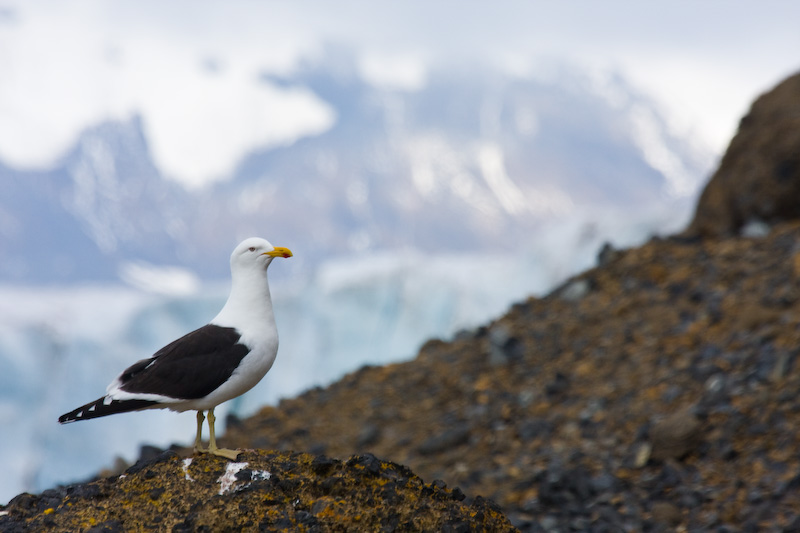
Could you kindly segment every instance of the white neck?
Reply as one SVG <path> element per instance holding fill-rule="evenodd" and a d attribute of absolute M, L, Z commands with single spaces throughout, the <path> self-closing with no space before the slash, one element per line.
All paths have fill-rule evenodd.
<path fill-rule="evenodd" d="M 249 334 L 253 328 L 264 329 L 275 329 L 275 322 L 266 272 L 260 269 L 247 269 L 233 274 L 231 291 L 228 300 L 220 312 L 211 322 L 221 326 L 235 326 L 243 329 Z"/>

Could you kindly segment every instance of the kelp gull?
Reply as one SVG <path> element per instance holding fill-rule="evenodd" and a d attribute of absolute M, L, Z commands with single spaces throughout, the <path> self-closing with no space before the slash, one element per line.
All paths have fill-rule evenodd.
<path fill-rule="evenodd" d="M 62 424 L 125 412 L 156 408 L 166 408 L 176 411 L 197 410 L 197 430 L 194 449 L 233 459 L 237 458 L 238 451 L 216 448 L 214 407 L 242 394 L 257 384 L 272 366 L 278 350 L 278 338 L 266 272 L 274 257 L 292 257 L 292 252 L 288 248 L 274 247 L 262 238 L 248 238 L 235 248 L 230 258 L 232 286 L 228 300 L 217 316 L 208 324 L 184 336 L 162 348 L 149 358 L 138 361 L 123 371 L 107 388 L 106 395 L 59 417 Z M 208 411 L 209 448 L 202 448 L 201 439 L 204 411 Z"/>

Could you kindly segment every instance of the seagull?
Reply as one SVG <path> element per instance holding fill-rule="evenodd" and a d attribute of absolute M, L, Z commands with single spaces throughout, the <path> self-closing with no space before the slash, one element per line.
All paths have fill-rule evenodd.
<path fill-rule="evenodd" d="M 216 443 L 214 407 L 244 393 L 256 385 L 270 369 L 276 357 L 278 346 L 278 335 L 272 307 L 266 269 L 275 257 L 289 258 L 294 254 L 287 248 L 275 247 L 263 238 L 247 238 L 236 247 L 230 257 L 232 284 L 230 295 L 222 310 L 207 324 L 166 345 L 150 357 L 139 361 L 125 369 L 108 387 L 104 396 L 59 417 L 59 423 L 63 424 L 126 412 L 157 408 L 166 408 L 178 412 L 197 410 L 197 429 L 194 447 L 195 452 L 212 454 L 234 460 L 238 455 L 238 450 L 218 448 Z M 202 448 L 202 426 L 205 418 L 204 411 L 208 412 L 209 448 Z"/>

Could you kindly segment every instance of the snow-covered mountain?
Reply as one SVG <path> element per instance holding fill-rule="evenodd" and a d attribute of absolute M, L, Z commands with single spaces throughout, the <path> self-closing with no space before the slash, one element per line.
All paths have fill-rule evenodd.
<path fill-rule="evenodd" d="M 517 250 L 527 245 L 543 222 L 590 210 L 643 209 L 692 196 L 708 168 L 710 157 L 670 132 L 655 105 L 616 77 L 600 80 L 566 69 L 547 78 L 516 78 L 487 69 L 482 73 L 453 71 L 432 72 L 425 86 L 413 92 L 371 87 L 357 75 L 351 58 L 339 50 L 285 78 L 265 76 L 262 82 L 307 88 L 331 106 L 337 116 L 334 125 L 323 133 L 288 145 L 249 153 L 229 178 L 199 190 L 188 190 L 163 176 L 153 162 L 140 118 L 100 124 L 82 133 L 72 150 L 51 170 L 40 172 L 16 170 L 0 164 L 3 191 L 0 197 L 0 282 L 32 284 L 119 280 L 131 264 L 183 267 L 205 279 L 225 279 L 227 272 L 226 256 L 239 237 L 259 234 L 297 250 L 298 264 L 308 267 L 329 256 L 410 248 L 422 251 Z"/>
<path fill-rule="evenodd" d="M 152 157 L 142 118 L 98 124 L 83 133 L 55 167 L 43 172 L 0 164 L 0 426 L 14 429 L 13 438 L 0 438 L 0 502 L 23 490 L 37 490 L 93 474 L 120 454 L 132 459 L 140 442 L 164 445 L 192 437 L 194 416 L 152 412 L 59 427 L 56 416 L 99 395 L 119 370 L 214 316 L 226 297 L 229 251 L 244 236 L 261 235 L 296 252 L 292 259 L 275 265 L 271 273 L 282 346 L 275 367 L 259 387 L 223 407 L 245 416 L 263 404 L 330 381 L 365 363 L 383 363 L 411 356 L 428 337 L 446 337 L 499 315 L 512 301 L 546 291 L 569 275 L 591 265 L 603 241 L 625 246 L 682 227 L 713 157 L 671 132 L 655 104 L 615 76 L 601 78 L 565 68 L 544 76 L 515 77 L 492 70 L 430 72 L 425 85 L 412 91 L 374 87 L 360 78 L 347 51 L 335 50 L 285 77 L 266 75 L 258 82 L 311 90 L 335 111 L 336 122 L 324 133 L 246 154 L 231 177 L 199 189 L 187 189 L 165 176 Z"/>

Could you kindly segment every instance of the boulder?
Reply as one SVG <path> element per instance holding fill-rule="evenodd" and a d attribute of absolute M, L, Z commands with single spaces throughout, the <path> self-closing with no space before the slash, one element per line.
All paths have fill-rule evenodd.
<path fill-rule="evenodd" d="M 790 77 L 756 100 L 747 114 L 741 120 L 738 131 L 731 142 L 719 166 L 700 197 L 694 217 L 687 230 L 687 235 L 708 238 L 738 235 L 742 229 L 755 224 L 773 224 L 800 218 L 800 72 Z"/>
<path fill-rule="evenodd" d="M 406 467 L 380 460 L 369 454 L 354 456 L 345 461 L 302 453 L 250 451 L 241 454 L 237 463 L 205 454 L 183 459 L 173 452 L 166 452 L 149 461 L 141 461 L 119 476 L 48 490 L 39 495 L 21 494 L 0 510 L 0 531 L 120 531 L 502 531 L 514 531 L 513 527 L 491 501 L 478 497 L 468 504 L 459 489 L 449 490 L 441 480 L 426 484 Z"/>

